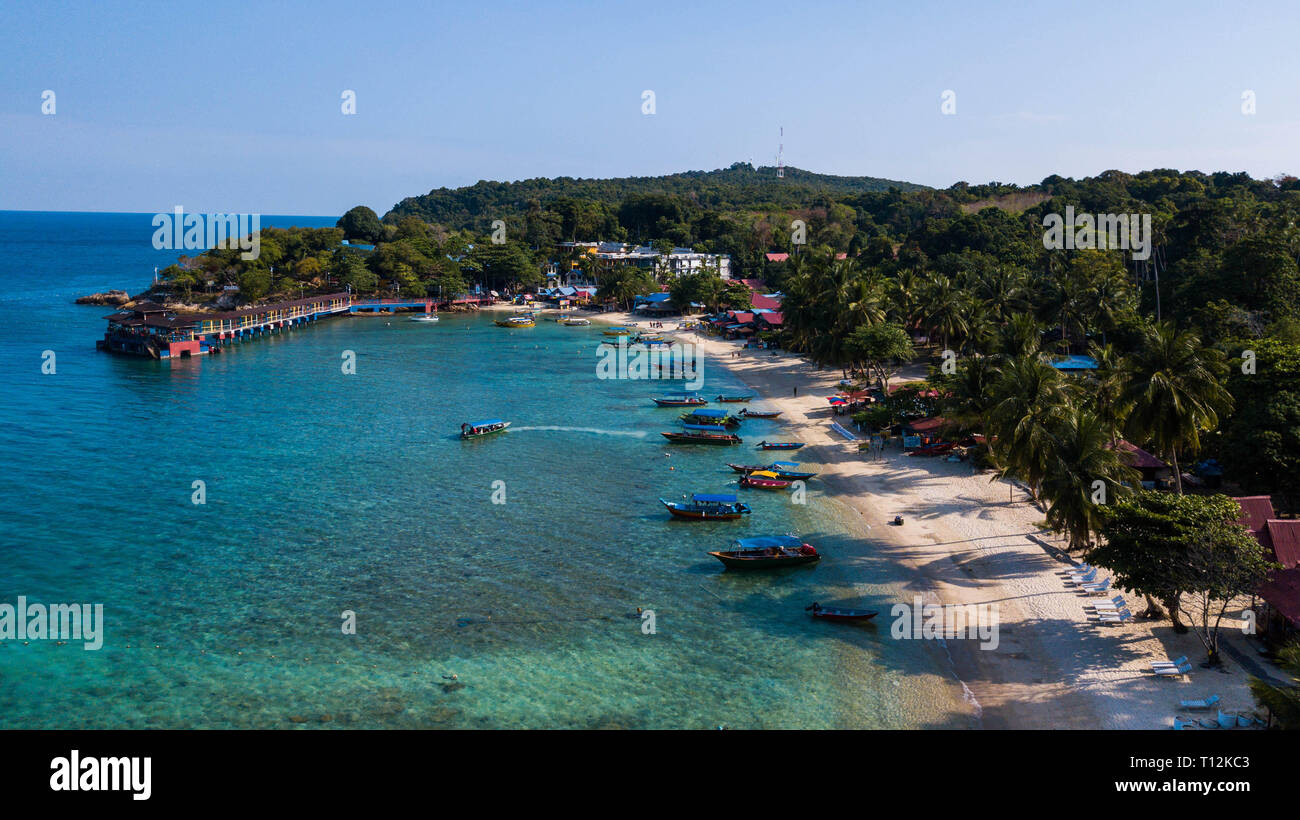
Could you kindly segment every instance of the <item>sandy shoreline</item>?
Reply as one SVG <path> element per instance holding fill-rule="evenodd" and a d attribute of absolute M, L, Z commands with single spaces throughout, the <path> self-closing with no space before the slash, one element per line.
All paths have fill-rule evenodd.
<path fill-rule="evenodd" d="M 785 438 L 807 442 L 795 460 L 817 466 L 823 491 L 857 511 L 860 522 L 856 532 L 870 549 L 906 569 L 906 604 L 919 595 L 928 604 L 996 604 L 1000 628 L 998 648 L 985 651 L 973 640 L 945 641 L 953 673 L 975 703 L 980 725 L 986 728 L 1169 728 L 1173 714 L 1187 714 L 1178 701 L 1218 694 L 1226 711 L 1254 710 L 1247 686 L 1248 674 L 1227 652 L 1226 673 L 1196 667 L 1188 678 L 1161 679 L 1150 674 L 1150 661 L 1186 655 L 1198 664 L 1205 652 L 1195 634 L 1176 634 L 1168 621 L 1099 625 L 1087 597 L 1066 583 L 1062 574 L 1071 567 L 1061 541 L 1043 527 L 1043 513 L 1019 488 L 974 472 L 970 464 L 907 456 L 894 447 L 877 461 L 831 430 L 831 420 L 853 427 L 849 416 L 835 416 L 825 398 L 838 392 L 839 370 L 821 370 L 791 353 L 741 349 L 740 343 L 676 329 L 677 319 L 665 320 L 662 332 L 695 345 L 713 362 L 727 368 L 783 414 Z M 586 314 L 595 321 L 647 325 L 646 319 L 624 313 Z M 1222 641 L 1251 651 L 1228 625 Z M 1141 612 L 1142 599 L 1125 595 L 1136 615 Z M 901 528 L 889 524 L 896 514 L 906 519 Z M 883 612 L 879 629 L 890 628 Z"/>

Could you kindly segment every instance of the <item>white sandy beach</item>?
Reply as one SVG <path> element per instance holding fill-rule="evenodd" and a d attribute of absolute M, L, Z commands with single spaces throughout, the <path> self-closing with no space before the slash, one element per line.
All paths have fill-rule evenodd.
<path fill-rule="evenodd" d="M 970 464 L 907 456 L 894 447 L 876 461 L 830 429 L 832 419 L 852 428 L 850 417 L 834 415 L 826 399 L 838 391 L 839 370 L 821 370 L 791 353 L 741 349 L 740 343 L 676 329 L 676 318 L 664 321 L 664 333 L 695 344 L 714 361 L 728 368 L 781 412 L 789 437 L 807 443 L 795 459 L 821 470 L 816 482 L 860 514 L 863 549 L 885 555 L 911 572 L 906 604 L 917 594 L 930 604 L 997 604 L 1000 646 L 983 652 L 973 640 L 946 641 L 954 673 L 977 703 L 982 725 L 988 728 L 1169 728 L 1174 714 L 1194 714 L 1178 708 L 1179 700 L 1220 695 L 1222 709 L 1252 711 L 1255 706 L 1247 688 L 1248 674 L 1225 652 L 1226 671 L 1201 669 L 1204 650 L 1194 633 L 1176 634 L 1168 620 L 1150 622 L 1139 619 L 1121 625 L 1101 626 L 1087 604 L 1094 600 L 1066 583 L 1063 542 L 1043 528 L 1043 513 L 1019 488 L 974 472 Z M 1187 655 L 1196 666 L 1186 678 L 1155 678 L 1149 662 Z M 645 318 L 609 312 L 591 318 L 646 327 Z M 1222 640 L 1252 652 L 1228 625 Z M 1136 616 L 1145 608 L 1142 597 L 1125 595 Z M 889 524 L 896 514 L 906 519 L 901 527 Z"/>

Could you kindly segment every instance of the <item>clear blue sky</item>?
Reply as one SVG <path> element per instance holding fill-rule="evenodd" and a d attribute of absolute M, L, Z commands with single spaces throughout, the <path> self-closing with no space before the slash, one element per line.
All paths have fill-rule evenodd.
<path fill-rule="evenodd" d="M 166 211 L 178 204 L 192 211 L 334 214 L 361 202 L 382 213 L 403 197 L 438 187 L 541 176 L 607 177 L 723 167 L 738 160 L 772 165 L 783 125 L 786 164 L 826 173 L 880 176 L 945 187 L 956 181 L 1033 183 L 1052 173 L 1078 177 L 1110 169 L 1244 170 L 1258 177 L 1300 171 L 1300 54 L 1296 48 L 1300 3 L 1098 2 L 1080 4 L 887 2 L 615 3 L 546 2 L 318 3 L 77 3 L 4 1 L 0 13 L 0 209 Z M 357 93 L 357 115 L 340 114 L 343 90 Z M 957 115 L 943 116 L 940 95 L 956 91 Z M 57 93 L 54 116 L 39 112 L 45 88 Z M 657 113 L 642 115 L 642 91 L 655 91 Z M 1241 94 L 1255 91 L 1257 114 L 1243 116 Z"/>

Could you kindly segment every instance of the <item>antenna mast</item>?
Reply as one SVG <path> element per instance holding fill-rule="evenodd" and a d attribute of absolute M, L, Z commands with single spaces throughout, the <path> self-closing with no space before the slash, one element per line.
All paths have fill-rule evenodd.
<path fill-rule="evenodd" d="M 777 158 L 777 178 L 784 178 L 783 149 L 783 125 L 780 128 L 780 135 L 781 141 L 779 142 Z"/>

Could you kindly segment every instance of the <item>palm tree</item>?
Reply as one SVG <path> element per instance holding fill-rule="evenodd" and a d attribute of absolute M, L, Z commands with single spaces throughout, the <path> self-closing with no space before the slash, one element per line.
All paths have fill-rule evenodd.
<path fill-rule="evenodd" d="M 988 414 L 988 431 L 994 456 L 1001 466 L 1000 475 L 1017 477 L 1024 480 L 1035 498 L 1053 454 L 1053 431 L 1066 412 L 1073 393 L 1073 387 L 1065 381 L 1059 372 L 1040 357 L 1021 357 L 1009 361 L 1003 368 L 994 388 L 996 402 Z"/>
<path fill-rule="evenodd" d="M 1001 374 L 996 359 L 984 356 L 965 357 L 953 377 L 945 382 L 948 394 L 943 403 L 943 416 L 957 432 L 976 432 L 987 434 L 990 413 L 999 401 L 994 389 Z"/>
<path fill-rule="evenodd" d="M 1053 433 L 1051 451 L 1041 485 L 1041 496 L 1049 502 L 1045 520 L 1053 530 L 1067 535 L 1071 552 L 1086 546 L 1101 522 L 1099 507 L 1133 491 L 1130 487 L 1140 480 L 1140 475 L 1124 463 L 1112 444 L 1114 440 L 1107 423 L 1091 411 L 1081 407 L 1073 407 L 1061 419 Z M 1097 498 L 1099 480 L 1103 496 Z"/>
<path fill-rule="evenodd" d="M 1042 340 L 1042 330 L 1039 323 L 1032 314 L 1025 312 L 1014 316 L 998 330 L 998 348 L 1004 356 L 1009 358 L 1037 356 L 1041 350 Z"/>
<path fill-rule="evenodd" d="M 1100 345 L 1092 344 L 1089 349 L 1089 354 L 1098 364 L 1097 370 L 1093 372 L 1087 392 L 1087 405 L 1108 428 L 1112 439 L 1118 439 L 1124 427 L 1124 409 L 1121 403 L 1120 395 L 1123 385 L 1120 370 L 1122 358 L 1113 345 Z"/>
<path fill-rule="evenodd" d="M 940 337 L 943 349 L 951 349 L 950 343 L 953 338 L 964 339 L 969 331 L 970 302 L 967 293 L 963 291 L 949 278 L 937 273 L 925 289 L 923 300 L 924 308 L 923 323 L 929 333 Z"/>
<path fill-rule="evenodd" d="M 1178 453 L 1199 451 L 1201 434 L 1216 428 L 1220 417 L 1232 411 L 1233 399 L 1221 382 L 1227 371 L 1223 353 L 1202 346 L 1199 336 L 1194 331 L 1180 331 L 1170 322 L 1163 322 L 1147 329 L 1137 350 L 1123 361 L 1120 371 L 1119 407 L 1128 414 L 1124 429 L 1129 440 L 1149 442 L 1172 462 L 1177 492 L 1183 494 Z"/>
<path fill-rule="evenodd" d="M 979 300 L 988 306 L 992 320 L 1000 325 L 1005 324 L 1028 311 L 1030 307 L 1028 295 L 1026 275 L 1022 268 L 1006 266 L 999 266 L 988 270 L 976 277 L 972 283 L 975 294 Z"/>

